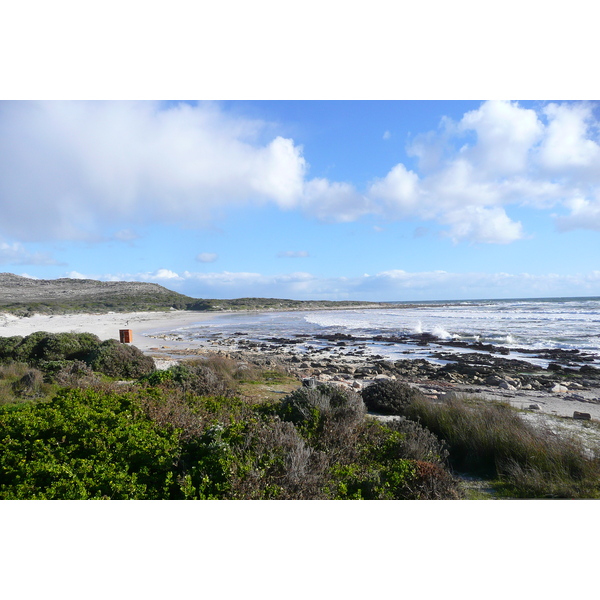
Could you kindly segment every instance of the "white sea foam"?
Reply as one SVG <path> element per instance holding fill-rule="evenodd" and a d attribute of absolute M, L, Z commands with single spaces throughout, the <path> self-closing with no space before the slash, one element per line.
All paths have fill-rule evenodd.
<path fill-rule="evenodd" d="M 335 314 L 327 313 L 310 313 L 304 316 L 306 322 L 326 328 L 334 327 L 352 330 L 353 329 L 362 329 L 371 327 L 373 325 L 370 321 L 353 314 L 349 311 L 345 314 L 340 314 L 335 310 Z"/>
<path fill-rule="evenodd" d="M 452 339 L 456 337 L 461 337 L 456 334 L 451 333 L 439 326 L 435 326 L 431 332 L 435 337 L 439 339 L 446 340 Z"/>

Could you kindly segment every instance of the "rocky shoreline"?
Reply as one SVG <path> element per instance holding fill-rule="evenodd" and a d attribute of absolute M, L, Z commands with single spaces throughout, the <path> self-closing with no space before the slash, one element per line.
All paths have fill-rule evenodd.
<path fill-rule="evenodd" d="M 335 383 L 359 390 L 377 379 L 396 379 L 408 382 L 433 399 L 443 399 L 452 394 L 476 395 L 484 399 L 505 401 L 520 409 L 582 420 L 600 420 L 600 369 L 596 364 L 597 357 L 577 350 L 543 349 L 512 349 L 486 344 L 470 344 L 436 339 L 426 333 L 396 337 L 376 336 L 372 338 L 357 337 L 346 334 L 325 334 L 318 336 L 297 336 L 290 338 L 270 338 L 264 341 L 251 341 L 241 332 L 231 337 L 215 335 L 209 340 L 189 342 L 175 334 L 152 335 L 164 343 L 149 350 L 155 357 L 164 361 L 215 353 L 237 359 L 284 367 L 300 379 L 312 379 L 316 382 Z M 373 342 L 387 344 L 409 343 L 415 346 L 435 346 L 435 362 L 424 358 L 407 358 L 391 360 L 373 352 L 369 345 Z M 523 359 L 523 355 L 534 359 L 538 364 Z M 515 353 L 520 358 L 510 358 Z"/>

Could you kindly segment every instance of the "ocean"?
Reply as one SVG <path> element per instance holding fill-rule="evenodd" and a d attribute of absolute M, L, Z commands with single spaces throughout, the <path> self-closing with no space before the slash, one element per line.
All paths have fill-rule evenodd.
<path fill-rule="evenodd" d="M 519 356 L 519 349 L 548 349 L 579 350 L 594 356 L 596 361 L 600 362 L 600 297 L 586 297 L 582 298 L 559 298 L 398 303 L 392 308 L 250 313 L 226 313 L 212 315 L 212 319 L 169 332 L 189 341 L 205 344 L 217 339 L 232 338 L 267 344 L 278 338 L 294 339 L 296 349 L 323 347 L 335 343 L 330 336 L 351 336 L 358 339 L 368 353 L 381 355 L 385 358 L 395 360 L 409 357 L 438 361 L 438 354 L 449 351 L 448 344 L 453 342 L 490 344 L 510 349 L 512 355 L 543 365 L 548 362 Z M 427 333 L 428 346 L 417 343 L 424 338 Z M 469 349 L 453 348 L 453 351 L 474 351 Z"/>

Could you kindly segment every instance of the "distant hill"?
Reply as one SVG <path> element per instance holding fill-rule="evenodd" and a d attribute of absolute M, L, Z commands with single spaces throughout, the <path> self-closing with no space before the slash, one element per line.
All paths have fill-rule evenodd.
<path fill-rule="evenodd" d="M 159 311 L 171 309 L 205 311 L 248 310 L 288 310 L 333 308 L 371 306 L 378 303 L 335 301 L 303 301 L 269 298 L 243 298 L 230 300 L 198 299 L 174 292 L 156 283 L 115 281 L 105 282 L 89 279 L 75 279 L 65 278 L 50 280 L 33 279 L 9 273 L 0 273 L 0 312 L 11 312 L 24 315 L 36 313 L 60 314 L 75 312 L 109 312 Z"/>
<path fill-rule="evenodd" d="M 23 313 L 103 312 L 112 311 L 140 311 L 178 309 L 186 309 L 195 304 L 198 309 L 202 309 L 202 301 L 169 290 L 155 283 L 133 282 L 104 282 L 88 279 L 76 279 L 64 278 L 52 280 L 41 280 L 18 276 L 10 273 L 0 273 L 0 310 Z"/>

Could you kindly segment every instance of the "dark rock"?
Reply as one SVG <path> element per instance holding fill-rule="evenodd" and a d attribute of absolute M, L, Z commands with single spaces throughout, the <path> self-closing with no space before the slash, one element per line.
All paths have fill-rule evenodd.
<path fill-rule="evenodd" d="M 584 420 L 590 420 L 591 418 L 591 414 L 589 413 L 577 412 L 579 411 L 574 411 L 573 418 L 573 419 Z"/>

